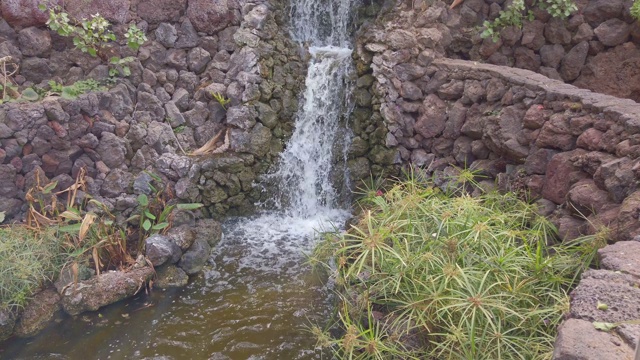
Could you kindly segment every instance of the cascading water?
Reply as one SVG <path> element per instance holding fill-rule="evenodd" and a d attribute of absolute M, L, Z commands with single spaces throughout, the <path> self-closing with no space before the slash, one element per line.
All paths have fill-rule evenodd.
<path fill-rule="evenodd" d="M 343 155 L 340 148 L 348 131 L 343 125 L 347 110 L 348 76 L 351 69 L 348 29 L 354 0 L 292 0 L 292 37 L 308 48 L 311 55 L 302 106 L 298 113 L 294 132 L 279 160 L 277 169 L 265 177 L 275 191 L 259 217 L 248 219 L 235 219 L 224 224 L 224 239 L 218 244 L 211 257 L 212 267 L 205 271 L 204 276 L 182 289 L 166 293 L 153 293 L 151 298 L 141 297 L 125 306 L 113 306 L 83 317 L 92 328 L 73 322 L 63 322 L 62 329 L 52 330 L 31 341 L 27 352 L 20 342 L 6 353 L 26 359 L 40 358 L 85 359 L 87 347 L 92 349 L 95 359 L 143 359 L 151 358 L 176 359 L 323 359 L 321 350 L 314 349 L 315 340 L 305 329 L 311 323 L 321 323 L 329 318 L 332 307 L 328 289 L 304 264 L 304 253 L 312 250 L 315 232 L 344 222 L 349 214 L 339 206 L 339 194 L 330 180 L 338 170 L 334 166 Z"/>

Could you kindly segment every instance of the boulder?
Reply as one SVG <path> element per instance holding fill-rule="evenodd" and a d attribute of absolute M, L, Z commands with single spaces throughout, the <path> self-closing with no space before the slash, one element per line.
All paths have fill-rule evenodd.
<path fill-rule="evenodd" d="M 630 274 L 640 279 L 640 242 L 636 241 L 619 241 L 615 243 L 598 250 L 598 255 L 600 267 L 603 269 Z"/>
<path fill-rule="evenodd" d="M 43 26 L 49 18 L 48 12 L 44 12 L 39 9 L 39 4 L 42 2 L 38 0 L 0 0 L 0 11 L 3 19 L 12 26 L 22 28 L 33 26 Z M 58 1 L 54 0 L 46 3 L 50 6 L 58 5 Z"/>
<path fill-rule="evenodd" d="M 189 276 L 180 268 L 174 265 L 161 266 L 158 270 L 157 268 L 156 279 L 153 286 L 162 289 L 166 289 L 176 287 L 182 287 L 188 285 Z"/>
<path fill-rule="evenodd" d="M 16 314 L 12 311 L 8 309 L 0 309 L 0 341 L 6 339 L 12 335 L 13 333 L 16 321 Z"/>
<path fill-rule="evenodd" d="M 86 311 L 94 311 L 99 309 L 104 306 L 114 303 L 134 295 L 143 289 L 148 280 L 153 276 L 154 270 L 150 267 L 143 267 L 126 271 L 113 271 L 100 274 L 88 280 L 78 282 L 76 285 L 72 285 L 66 288 L 62 295 L 62 304 L 64 311 L 71 315 L 76 315 Z"/>
<path fill-rule="evenodd" d="M 445 128 L 447 116 L 446 105 L 443 101 L 434 94 L 430 94 L 425 99 L 421 108 L 421 112 L 419 117 L 415 124 L 414 129 L 416 132 L 425 138 L 433 138 L 440 134 Z"/>
<path fill-rule="evenodd" d="M 570 317 L 591 321 L 610 322 L 611 323 L 630 320 L 640 319 L 640 307 L 637 306 L 637 301 L 640 297 L 640 280 L 628 274 L 616 273 L 606 270 L 587 270 L 582 276 L 581 280 L 577 287 L 571 292 L 571 299 Z M 599 303 L 606 304 L 608 308 L 605 310 L 597 308 Z"/>
<path fill-rule="evenodd" d="M 584 20 L 592 26 L 595 27 L 604 21 L 610 19 L 619 17 L 623 11 L 624 5 L 624 0 L 590 0 L 587 4 L 583 11 Z"/>
<path fill-rule="evenodd" d="M 560 70 L 560 74 L 565 81 L 572 81 L 579 77 L 586 60 L 588 54 L 589 48 L 589 44 L 586 40 L 574 46 L 567 54 L 562 61 Z"/>
<path fill-rule="evenodd" d="M 627 41 L 631 32 L 631 26 L 625 22 L 617 18 L 613 18 L 606 21 L 599 25 L 594 31 L 596 36 L 601 43 L 606 46 L 616 46 L 621 44 Z"/>
<path fill-rule="evenodd" d="M 557 204 L 562 204 L 572 184 L 585 175 L 577 168 L 576 168 L 571 161 L 572 157 L 576 155 L 576 151 L 572 151 L 570 152 L 562 152 L 557 154 L 552 157 L 547 167 L 545 174 L 545 180 L 542 193 L 543 197 Z"/>
<path fill-rule="evenodd" d="M 182 250 L 180 251 L 185 251 L 191 247 L 196 238 L 198 227 L 194 229 L 192 225 L 182 225 L 180 226 L 171 228 L 166 235 L 170 241 L 178 246 Z"/>
<path fill-rule="evenodd" d="M 201 271 L 210 255 L 211 247 L 204 238 L 197 238 L 196 239 L 190 248 L 183 254 L 178 263 L 178 265 L 187 275 L 195 275 Z"/>
<path fill-rule="evenodd" d="M 213 248 L 221 241 L 222 237 L 222 229 L 221 224 L 217 221 L 213 219 L 202 219 L 197 222 L 195 229 L 198 238 L 203 239 Z"/>
<path fill-rule="evenodd" d="M 111 0 L 107 1 L 99 0 L 65 0 L 64 3 L 65 8 L 71 16 L 77 19 L 87 19 L 91 18 L 91 15 L 98 13 L 111 22 L 117 24 L 124 24 L 128 22 L 129 18 L 130 0 Z"/>
<path fill-rule="evenodd" d="M 178 37 L 177 32 L 175 26 L 169 23 L 160 23 L 156 29 L 155 33 L 156 37 L 156 41 L 157 41 L 165 47 L 170 48 L 174 46 Z"/>
<path fill-rule="evenodd" d="M 15 335 L 19 337 L 30 337 L 35 335 L 46 327 L 60 309 L 60 296 L 55 289 L 46 289 L 36 294 L 25 307 L 23 312 L 17 322 L 15 328 Z"/>
<path fill-rule="evenodd" d="M 572 206 L 571 209 L 576 211 L 580 215 L 587 216 L 596 213 L 600 213 L 606 205 L 610 203 L 609 194 L 607 191 L 598 188 L 594 181 L 590 179 L 586 179 L 574 184 L 568 194 L 568 200 Z"/>
<path fill-rule="evenodd" d="M 205 0 L 190 0 L 188 3 L 187 16 L 197 30 L 212 35 L 225 28 L 237 22 L 239 16 L 233 8 L 236 5 L 234 0 L 219 0 L 215 1 Z"/>
<path fill-rule="evenodd" d="M 640 101 L 640 49 L 631 42 L 628 42 L 606 51 L 600 52 L 594 56 L 590 57 L 579 76 L 573 84 L 579 87 L 586 88 L 595 91 L 623 98 L 630 98 L 636 101 Z M 624 78 L 624 82 L 619 80 Z"/>
<path fill-rule="evenodd" d="M 138 0 L 137 11 L 138 16 L 150 23 L 154 24 L 164 22 L 173 22 L 177 21 L 187 8 L 187 0 Z"/>
<path fill-rule="evenodd" d="M 558 335 L 554 345 L 553 360 L 627 360 L 633 358 L 633 350 L 626 344 L 619 337 L 612 333 L 596 330 L 592 323 L 588 321 L 577 319 L 569 319 L 562 323 L 558 330 Z"/>
<path fill-rule="evenodd" d="M 124 164 L 127 152 L 126 141 L 123 139 L 112 133 L 104 132 L 101 135 L 100 143 L 95 151 L 100 155 L 102 161 L 110 168 L 115 168 Z"/>
<path fill-rule="evenodd" d="M 35 27 L 30 27 L 22 30 L 18 33 L 18 40 L 22 54 L 25 56 L 39 56 L 44 57 L 51 49 L 51 37 L 49 32 Z"/>
<path fill-rule="evenodd" d="M 170 240 L 171 239 L 167 236 L 155 234 L 145 239 L 145 256 L 152 264 L 155 267 L 162 265 L 168 262 L 170 264 L 176 263 L 180 258 L 182 251 L 180 247 Z"/>

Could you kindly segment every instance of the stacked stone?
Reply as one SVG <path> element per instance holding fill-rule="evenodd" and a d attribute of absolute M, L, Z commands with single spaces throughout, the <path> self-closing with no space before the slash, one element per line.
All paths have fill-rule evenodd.
<path fill-rule="evenodd" d="M 135 207 L 137 194 L 150 192 L 151 178 L 140 170 L 150 170 L 159 174 L 180 201 L 203 202 L 212 214 L 234 214 L 250 212 L 254 204 L 263 194 L 251 186 L 254 180 L 268 168 L 292 131 L 298 95 L 304 82 L 305 68 L 298 45 L 292 42 L 276 20 L 284 10 L 279 3 L 253 2 L 169 1 L 163 0 L 102 2 L 104 1 L 66 1 L 66 7 L 72 16 L 80 17 L 98 12 L 113 23 L 115 32 L 122 34 L 131 20 L 147 32 L 149 40 L 136 55 L 124 45 L 115 47 L 113 52 L 137 57 L 130 65 L 132 76 L 118 80 L 118 84 L 106 92 L 82 95 L 76 101 L 50 97 L 39 103 L 10 103 L 0 106 L 0 208 L 12 217 L 24 214 L 24 194 L 34 183 L 36 173 L 43 175 L 43 181 L 58 180 L 58 190 L 68 187 L 82 167 L 87 169 L 89 193 L 125 216 Z M 21 67 L 15 80 L 21 87 L 44 86 L 50 79 L 68 85 L 87 78 L 106 81 L 110 68 L 99 59 L 75 50 L 69 39 L 61 37 L 42 26 L 48 17 L 37 8 L 37 3 L 29 0 L 3 0 L 0 4 L 0 57 L 11 55 Z M 229 147 L 225 153 L 203 158 L 185 156 L 189 152 L 201 147 L 222 131 L 221 144 L 227 130 Z M 231 100 L 224 106 L 212 97 L 213 92 Z"/>

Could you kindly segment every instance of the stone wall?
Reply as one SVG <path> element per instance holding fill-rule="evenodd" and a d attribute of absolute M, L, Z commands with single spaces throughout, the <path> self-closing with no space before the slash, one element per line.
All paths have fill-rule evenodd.
<path fill-rule="evenodd" d="M 0 106 L 0 210 L 17 217 L 25 211 L 24 194 L 33 185 L 36 172 L 58 181 L 58 189 L 69 187 L 80 168 L 86 168 L 88 192 L 125 216 L 135 205 L 136 194 L 150 191 L 151 178 L 143 169 L 159 174 L 179 201 L 204 202 L 211 214 L 232 214 L 249 212 L 263 194 L 252 186 L 255 179 L 269 167 L 292 131 L 297 102 L 306 71 L 299 46 L 290 40 L 282 27 L 283 5 L 275 1 L 209 1 L 123 0 L 112 2 L 78 0 L 64 2 L 72 16 L 80 17 L 99 12 L 113 23 L 116 34 L 122 34 L 130 21 L 146 31 L 149 40 L 136 54 L 122 44 L 117 44 L 110 50 L 123 56 L 135 56 L 130 77 L 117 77 L 109 91 L 81 95 L 76 101 L 50 96 L 39 102 L 12 102 Z M 38 10 L 36 0 L 1 0 L 0 57 L 11 55 L 21 67 L 13 80 L 22 87 L 37 86 L 46 89 L 49 79 L 68 85 L 89 77 L 109 84 L 108 65 L 73 48 L 71 39 L 60 37 L 43 26 L 47 16 Z M 228 130 L 229 149 L 222 154 L 202 156 L 186 156 L 222 131 L 220 146 Z M 225 108 L 212 97 L 212 91 L 231 100 Z"/>
<path fill-rule="evenodd" d="M 409 163 L 426 169 L 441 184 L 454 177 L 461 167 L 469 167 L 490 180 L 481 181 L 481 186 L 492 187 L 495 179 L 500 187 L 521 192 L 539 200 L 543 212 L 555 222 L 563 239 L 570 239 L 582 234 L 591 234 L 603 225 L 610 226 L 612 239 L 629 240 L 639 234 L 640 192 L 637 187 L 640 150 L 640 105 L 631 100 L 591 92 L 527 70 L 444 57 L 441 23 L 420 29 L 402 18 L 403 14 L 415 12 L 404 8 L 395 8 L 364 28 L 358 38 L 357 52 L 359 76 L 355 95 L 357 104 L 353 117 L 355 137 L 350 154 L 350 163 L 354 177 L 364 177 L 368 168 L 375 172 L 396 171 L 400 165 Z"/>
<path fill-rule="evenodd" d="M 404 28 L 416 33 L 420 33 L 434 41 L 439 52 L 446 53 L 447 57 L 521 68 L 541 73 L 550 78 L 556 79 L 598 92 L 636 100 L 640 100 L 640 25 L 630 14 L 631 0 L 577 0 L 578 11 L 565 20 L 554 18 L 537 7 L 531 7 L 534 15 L 533 21 L 523 21 L 522 29 L 514 26 L 503 29 L 496 43 L 491 38 L 483 39 L 480 35 L 483 21 L 495 19 L 509 1 L 499 0 L 466 0 L 452 10 L 443 1 L 417 0 L 410 3 L 399 1 L 397 7 L 401 8 L 385 26 L 385 31 L 395 28 Z"/>

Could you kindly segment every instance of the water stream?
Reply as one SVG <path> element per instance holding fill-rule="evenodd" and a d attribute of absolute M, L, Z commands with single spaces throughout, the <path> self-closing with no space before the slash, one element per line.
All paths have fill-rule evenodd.
<path fill-rule="evenodd" d="M 330 358 L 314 347 L 315 341 L 305 328 L 312 323 L 322 323 L 329 318 L 332 308 L 330 292 L 305 264 L 305 254 L 313 248 L 318 230 L 330 230 L 341 226 L 349 215 L 348 211 L 340 207 L 339 191 L 330 180 L 336 171 L 343 171 L 342 167 L 336 168 L 342 153 L 340 147 L 348 133 L 344 125 L 349 74 L 351 67 L 348 30 L 353 0 L 292 0 L 292 37 L 308 47 L 311 55 L 303 102 L 297 117 L 294 133 L 279 161 L 277 169 L 264 178 L 265 182 L 273 184 L 276 190 L 264 205 L 260 215 L 253 218 L 231 219 L 223 225 L 224 238 L 214 251 L 204 274 L 193 281 L 185 288 L 168 291 L 155 291 L 149 295 L 141 294 L 132 300 L 107 307 L 98 312 L 85 314 L 76 319 L 64 319 L 35 338 L 10 342 L 0 353 L 0 358 L 15 359 L 239 359 L 313 359 Z"/>

